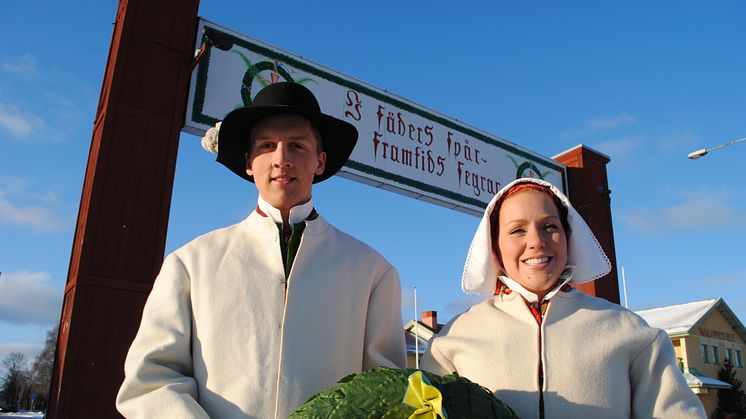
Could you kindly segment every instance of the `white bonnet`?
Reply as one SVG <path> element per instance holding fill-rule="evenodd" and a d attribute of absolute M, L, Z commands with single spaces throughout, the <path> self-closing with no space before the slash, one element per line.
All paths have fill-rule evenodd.
<path fill-rule="evenodd" d="M 472 294 L 492 294 L 496 287 L 497 278 L 502 269 L 492 245 L 490 215 L 499 199 L 516 184 L 531 183 L 548 187 L 568 210 L 567 219 L 571 231 L 568 246 L 568 265 L 574 266 L 571 283 L 578 284 L 589 282 L 604 276 L 611 271 L 611 265 L 608 258 L 590 229 L 584 220 L 572 206 L 568 198 L 555 186 L 544 180 L 532 178 L 520 178 L 506 185 L 494 196 L 486 208 L 483 216 L 472 241 L 466 260 L 462 278 L 462 288 L 465 293 Z"/>

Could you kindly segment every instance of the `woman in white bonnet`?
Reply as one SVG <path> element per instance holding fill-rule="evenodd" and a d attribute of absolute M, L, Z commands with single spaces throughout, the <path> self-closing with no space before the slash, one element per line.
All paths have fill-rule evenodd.
<path fill-rule="evenodd" d="M 421 364 L 423 369 L 440 374 L 455 372 L 486 387 L 507 403 L 523 418 L 706 418 L 702 405 L 687 385 L 676 363 L 674 350 L 665 332 L 648 326 L 640 317 L 616 304 L 581 293 L 568 285 L 592 281 L 607 274 L 612 266 L 585 222 L 556 187 L 543 180 L 523 178 L 506 185 L 488 205 L 471 245 L 462 277 L 462 287 L 465 293 L 494 295 L 455 318 L 432 340 Z"/>

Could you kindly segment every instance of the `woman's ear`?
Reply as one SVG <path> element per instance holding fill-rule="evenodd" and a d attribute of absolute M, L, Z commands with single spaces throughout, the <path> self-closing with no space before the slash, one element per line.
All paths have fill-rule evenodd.
<path fill-rule="evenodd" d="M 506 273 L 504 269 L 501 255 L 499 250 L 500 249 L 495 247 L 493 250 L 496 256 L 498 263 L 498 275 L 506 275 Z"/>

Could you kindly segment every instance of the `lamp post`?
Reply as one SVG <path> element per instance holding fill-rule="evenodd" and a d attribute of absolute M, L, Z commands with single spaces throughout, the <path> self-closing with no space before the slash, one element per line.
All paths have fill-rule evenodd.
<path fill-rule="evenodd" d="M 688 154 L 688 158 L 693 160 L 702 157 L 707 154 L 711 151 L 725 147 L 739 142 L 746 141 L 746 137 L 739 139 L 735 140 L 716 146 L 709 148 L 702 149 L 694 151 Z"/>

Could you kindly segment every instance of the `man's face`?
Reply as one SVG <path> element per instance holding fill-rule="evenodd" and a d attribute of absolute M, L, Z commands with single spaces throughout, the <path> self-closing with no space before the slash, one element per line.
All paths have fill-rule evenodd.
<path fill-rule="evenodd" d="M 277 115 L 261 119 L 255 124 L 250 134 L 249 149 L 246 160 L 246 173 L 254 178 L 254 182 L 262 198 L 286 215 L 292 207 L 310 201 L 314 175 L 321 175 L 325 169 L 326 152 L 319 152 L 317 133 L 307 119 L 297 115 Z"/>

